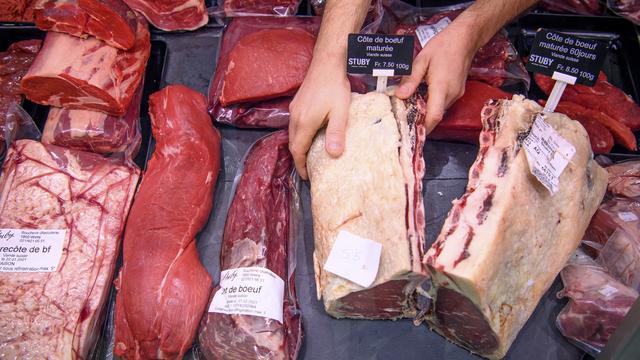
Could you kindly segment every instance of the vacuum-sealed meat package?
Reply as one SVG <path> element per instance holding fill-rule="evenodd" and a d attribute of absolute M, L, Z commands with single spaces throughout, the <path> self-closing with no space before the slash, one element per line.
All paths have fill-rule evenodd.
<path fill-rule="evenodd" d="M 609 175 L 608 191 L 613 194 L 631 198 L 640 198 L 640 161 L 627 161 L 615 164 L 608 167 L 607 168 Z"/>
<path fill-rule="evenodd" d="M 151 358 L 181 358 L 191 346 L 211 291 L 211 278 L 199 259 L 195 236 L 208 221 L 213 202 L 213 194 L 220 167 L 220 134 L 212 125 L 206 110 L 206 100 L 203 95 L 182 85 L 170 85 L 149 96 L 149 107 L 153 134 L 156 144 L 128 218 L 123 244 L 123 263 L 116 283 L 115 336 L 114 355 L 128 359 Z"/>
<path fill-rule="evenodd" d="M 0 181 L 0 228 L 3 234 L 2 268 L 0 274 L 0 355 L 9 359 L 89 358 L 100 333 L 103 309 L 108 297 L 119 251 L 120 239 L 140 173 L 135 166 L 105 158 L 97 154 L 67 149 L 30 140 L 19 140 L 14 142 L 7 156 Z"/>
<path fill-rule="evenodd" d="M 133 47 L 126 51 L 115 48 L 93 37 L 84 39 L 57 32 L 49 32 L 38 55 L 21 81 L 22 90 L 26 97 L 36 103 L 73 109 L 95 110 L 118 116 L 123 115 L 127 110 L 135 92 L 142 80 L 150 51 L 150 36 L 147 23 L 141 15 L 137 15 L 136 39 Z"/>
<path fill-rule="evenodd" d="M 218 0 L 215 8 L 214 9 L 214 14 L 227 17 L 244 16 L 269 15 L 291 16 L 297 13 L 301 0 Z"/>
<path fill-rule="evenodd" d="M 542 114 L 542 107 L 515 94 L 512 100 L 491 101 L 482 111 L 483 130 L 480 136 L 480 151 L 469 172 L 469 180 L 465 194 L 454 202 L 437 240 L 428 251 L 424 259 L 431 275 L 428 298 L 431 305 L 417 319 L 425 319 L 433 329 L 450 340 L 484 357 L 494 359 L 503 358 L 519 332 L 570 256 L 578 246 L 590 219 L 605 194 L 607 173 L 594 161 L 586 132 L 580 124 L 559 113 Z M 532 174 L 528 159 L 534 151 L 530 149 L 542 128 L 558 145 L 558 151 L 571 153 L 564 170 L 556 174 L 556 182 L 549 180 L 546 186 Z"/>
<path fill-rule="evenodd" d="M 137 21 L 135 13 L 121 0 L 36 0 L 34 11 L 35 22 L 37 27 L 45 31 L 57 31 L 84 38 L 88 36 L 94 36 L 110 45 L 125 51 L 135 45 Z"/>
<path fill-rule="evenodd" d="M 640 25 L 640 1 L 636 0 L 607 0 L 607 5 L 609 9 L 618 14 L 628 19 L 633 22 L 637 25 Z"/>
<path fill-rule="evenodd" d="M 130 8 L 140 13 L 155 27 L 167 31 L 194 30 L 207 24 L 209 19 L 207 9 L 204 0 L 123 0 Z"/>
<path fill-rule="evenodd" d="M 346 132 L 346 149 L 340 157 L 333 159 L 325 150 L 325 135 L 323 130 L 315 138 L 308 154 L 307 165 L 310 180 L 315 249 L 313 259 L 318 298 L 322 299 L 326 312 L 335 318 L 394 319 L 415 316 L 414 292 L 427 275 L 422 263 L 425 221 L 422 187 L 425 166 L 422 154 L 426 133 L 424 126 L 425 104 L 420 95 L 415 94 L 405 102 L 395 97 L 390 94 L 374 92 L 352 95 Z M 360 262 L 351 262 L 352 258 L 357 258 Z M 353 254 L 346 258 L 339 255 Z"/>
<path fill-rule="evenodd" d="M 549 11 L 561 13 L 571 13 L 585 15 L 604 15 L 605 9 L 604 5 L 602 4 L 600 0 L 542 0 L 539 4 L 539 8 Z"/>
<path fill-rule="evenodd" d="M 284 131 L 278 131 L 259 140 L 251 147 L 244 160 L 235 181 L 232 201 L 227 214 L 222 242 L 221 257 L 221 281 L 214 291 L 208 312 L 202 319 L 199 337 L 200 350 L 206 359 L 296 359 L 302 341 L 302 319 L 295 291 L 294 275 L 296 260 L 296 243 L 301 240 L 301 210 L 298 196 L 296 176 L 293 172 L 293 161 L 288 149 L 288 134 Z M 233 289 L 239 289 L 236 294 Z"/>
<path fill-rule="evenodd" d="M 132 100 L 126 113 L 122 116 L 115 116 L 96 111 L 58 108 L 51 107 L 43 132 L 42 142 L 70 148 L 104 154 L 124 153 L 131 158 L 135 157 L 139 149 L 141 139 L 140 128 L 140 106 L 142 95 L 143 84 L 141 83 Z"/>
<path fill-rule="evenodd" d="M 239 127 L 257 127 L 282 128 L 288 125 L 290 101 L 304 79 L 311 60 L 316 34 L 319 28 L 320 18 L 314 17 L 241 17 L 232 19 L 224 34 L 215 73 L 209 86 L 209 111 L 215 122 L 230 124 Z"/>

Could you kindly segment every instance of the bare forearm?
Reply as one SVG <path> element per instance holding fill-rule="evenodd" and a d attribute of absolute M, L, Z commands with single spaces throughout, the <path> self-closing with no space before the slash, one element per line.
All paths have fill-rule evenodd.
<path fill-rule="evenodd" d="M 345 63 L 347 47 L 347 38 L 349 33 L 355 33 L 359 31 L 365 19 L 371 0 L 328 0 L 324 12 L 321 26 L 315 48 L 312 64 L 317 65 L 320 63 L 326 65 L 330 64 L 334 66 L 346 69 Z"/>

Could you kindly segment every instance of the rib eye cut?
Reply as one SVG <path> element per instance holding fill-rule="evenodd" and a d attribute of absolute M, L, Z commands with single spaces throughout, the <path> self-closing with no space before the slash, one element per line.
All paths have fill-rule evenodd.
<path fill-rule="evenodd" d="M 37 27 L 43 30 L 61 32 L 82 38 L 86 38 L 91 35 L 117 48 L 124 50 L 129 49 L 135 45 L 137 20 L 134 12 L 121 0 L 37 0 L 34 10 L 34 16 Z"/>
<path fill-rule="evenodd" d="M 120 239 L 139 176 L 137 168 L 112 161 L 96 154 L 66 149 L 29 140 L 17 140 L 12 146 L 7 156 L 0 181 L 0 228 L 39 229 L 57 229 L 66 230 L 61 259 L 56 272 L 12 273 L 0 272 L 0 356 L 9 359 L 86 359 L 93 348 L 101 329 L 101 314 L 111 288 L 113 274 L 119 250 Z"/>
<path fill-rule="evenodd" d="M 414 290 L 425 277 L 425 270 L 421 262 L 425 223 L 422 190 L 424 167 L 422 152 L 426 132 L 423 125 L 425 104 L 423 99 L 416 94 L 406 102 L 386 94 L 373 92 L 363 95 L 353 93 L 346 136 L 346 149 L 340 158 L 332 158 L 324 149 L 325 136 L 323 132 L 316 137 L 310 150 L 307 163 L 310 177 L 315 246 L 314 264 L 318 297 L 323 299 L 326 312 L 337 318 L 392 319 L 415 316 L 412 302 Z M 382 248 L 378 272 L 372 285 L 366 288 L 323 269 L 338 234 L 343 230 L 381 244 Z"/>
<path fill-rule="evenodd" d="M 146 21 L 138 14 L 135 46 L 126 51 L 117 49 L 93 37 L 83 39 L 62 33 L 48 32 L 41 50 L 21 82 L 22 89 L 27 98 L 39 104 L 76 109 L 95 110 L 122 117 L 128 107 L 142 79 L 150 51 L 150 36 Z"/>
<path fill-rule="evenodd" d="M 576 152 L 560 176 L 558 190 L 553 196 L 531 173 L 522 143 L 529 132 L 536 117 L 543 109 L 536 104 L 517 95 L 511 100 L 491 101 L 482 111 L 483 130 L 480 136 L 480 148 L 478 156 L 469 173 L 469 180 L 465 194 L 460 199 L 455 200 L 438 238 L 423 259 L 430 271 L 432 284 L 430 294 L 433 306 L 422 315 L 431 327 L 444 336 L 475 353 L 485 357 L 495 359 L 504 357 L 517 334 L 579 243 L 606 190 L 607 174 L 593 159 L 587 132 L 580 124 L 559 113 L 545 114 L 543 120 L 575 148 Z"/>
<path fill-rule="evenodd" d="M 294 181 L 292 177 L 293 161 L 288 149 L 288 136 L 286 131 L 279 131 L 261 139 L 252 147 L 244 161 L 241 175 L 226 220 L 221 252 L 221 267 L 222 271 L 244 267 L 265 267 L 285 281 L 282 322 L 267 317 L 209 312 L 203 318 L 199 337 L 201 349 L 206 359 L 296 359 L 302 341 L 302 319 L 296 296 L 293 269 L 290 264 L 295 255 L 296 229 L 294 222 L 295 213 L 300 210 Z M 221 290 L 219 286 L 214 291 L 214 295 Z"/>

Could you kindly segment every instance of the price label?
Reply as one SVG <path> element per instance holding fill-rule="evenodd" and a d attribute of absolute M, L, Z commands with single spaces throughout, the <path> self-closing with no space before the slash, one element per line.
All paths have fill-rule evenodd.
<path fill-rule="evenodd" d="M 0 272 L 52 272 L 56 271 L 62 255 L 63 246 L 65 238 L 66 230 L 48 230 L 18 229 L 0 229 Z"/>
<path fill-rule="evenodd" d="M 340 231 L 336 239 L 324 266 L 325 270 L 351 281 L 363 287 L 369 287 L 374 281 L 377 275 L 380 259 L 382 247 L 380 243 L 359 236 L 345 231 Z"/>
<path fill-rule="evenodd" d="M 446 28 L 451 22 L 451 21 L 448 17 L 444 17 L 434 24 L 418 26 L 415 32 L 418 39 L 422 47 L 423 47 L 427 44 L 429 40 Z"/>
<path fill-rule="evenodd" d="M 356 34 L 350 34 L 348 38 L 347 72 L 354 74 L 366 74 L 376 76 L 387 76 L 410 75 L 412 67 L 414 36 Z"/>
<path fill-rule="evenodd" d="M 541 29 L 536 35 L 527 65 L 527 70 L 556 78 L 555 72 L 569 77 L 567 82 L 573 84 L 580 84 L 593 87 L 597 79 L 609 46 L 607 42 L 573 36 L 568 34 Z"/>

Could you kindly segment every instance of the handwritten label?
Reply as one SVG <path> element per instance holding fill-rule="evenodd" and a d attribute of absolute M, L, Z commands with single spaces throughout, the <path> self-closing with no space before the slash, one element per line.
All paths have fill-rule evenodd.
<path fill-rule="evenodd" d="M 451 21 L 448 17 L 444 17 L 437 22 L 433 24 L 425 25 L 418 26 L 415 32 L 418 39 L 423 48 L 428 42 L 432 38 L 446 28 L 451 22 Z"/>
<path fill-rule="evenodd" d="M 413 58 L 413 49 L 414 37 L 412 36 L 369 34 L 349 34 L 348 38 L 347 61 L 347 72 L 354 74 L 365 74 L 377 76 L 387 76 L 410 75 Z"/>
<path fill-rule="evenodd" d="M 221 271 L 220 287 L 215 294 L 209 308 L 209 312 L 244 315 L 250 315 L 264 317 L 283 322 L 284 281 L 276 274 L 266 268 L 260 267 L 245 267 Z"/>
<path fill-rule="evenodd" d="M 20 229 L 0 229 L 0 272 L 52 272 L 56 271 L 61 257 L 65 238 L 66 230 L 42 230 Z"/>
<path fill-rule="evenodd" d="M 545 122 L 543 116 L 538 114 L 533 123 L 529 134 L 524 140 L 523 144 L 531 172 L 552 194 L 556 193 L 558 190 L 560 176 L 575 153 L 576 151 L 575 147 L 555 131 L 549 124 Z"/>
<path fill-rule="evenodd" d="M 367 239 L 345 231 L 340 231 L 336 239 L 323 269 L 334 274 L 351 281 L 363 287 L 369 287 L 375 281 L 378 271 L 382 247 L 380 243 Z"/>
<path fill-rule="evenodd" d="M 630 212 L 619 212 L 618 215 L 619 218 L 625 222 L 630 222 L 637 221 L 638 219 L 638 218 L 634 213 Z"/>

